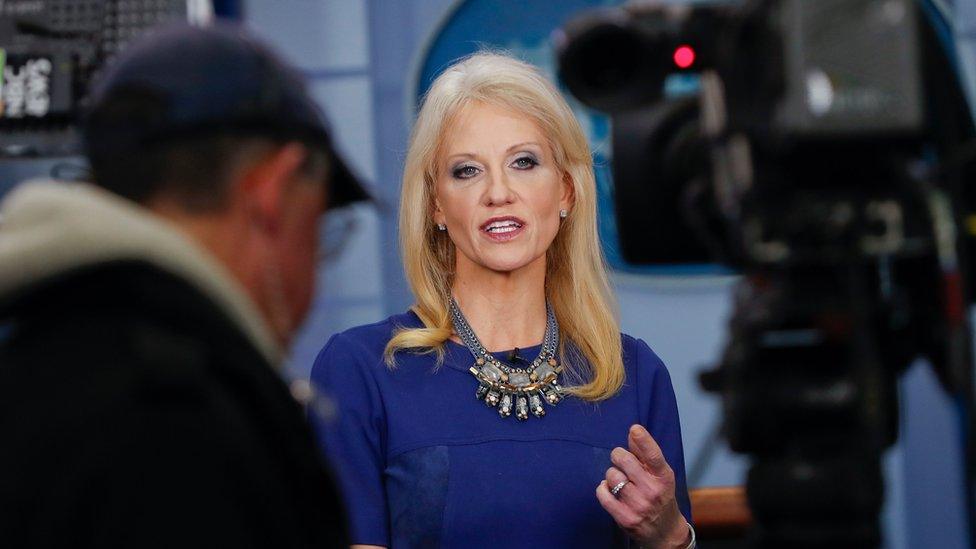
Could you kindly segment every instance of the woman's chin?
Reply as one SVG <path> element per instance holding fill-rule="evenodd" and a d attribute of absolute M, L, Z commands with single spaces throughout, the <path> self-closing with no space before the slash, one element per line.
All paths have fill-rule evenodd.
<path fill-rule="evenodd" d="M 528 246 L 513 246 L 506 249 L 499 247 L 490 247 L 486 249 L 476 249 L 473 254 L 462 254 L 459 260 L 458 268 L 460 272 L 471 271 L 479 271 L 497 273 L 511 273 L 529 268 L 538 262 L 542 263 L 544 271 L 545 251 L 534 249 Z"/>
<path fill-rule="evenodd" d="M 526 258 L 521 257 L 517 258 L 490 258 L 480 264 L 486 269 L 498 273 L 512 273 L 524 269 L 533 263 L 533 258 Z"/>

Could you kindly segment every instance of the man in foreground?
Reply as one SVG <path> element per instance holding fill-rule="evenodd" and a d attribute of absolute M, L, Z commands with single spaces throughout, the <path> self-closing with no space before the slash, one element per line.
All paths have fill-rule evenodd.
<path fill-rule="evenodd" d="M 333 486 L 321 464 L 301 410 L 278 375 L 283 351 L 309 307 L 313 286 L 319 218 L 323 210 L 367 197 L 333 150 L 327 128 L 299 78 L 263 47 L 237 29 L 176 27 L 159 31 L 126 51 L 95 88 L 83 131 L 96 186 L 33 181 L 16 188 L 0 207 L 0 544 L 11 547 L 110 546 L 332 547 L 344 545 L 343 518 Z"/>

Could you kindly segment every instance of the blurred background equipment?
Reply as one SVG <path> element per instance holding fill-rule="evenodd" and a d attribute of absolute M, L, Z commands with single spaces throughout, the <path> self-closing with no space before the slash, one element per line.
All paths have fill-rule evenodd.
<path fill-rule="evenodd" d="M 615 202 L 623 253 L 630 262 L 653 261 L 658 212 L 672 208 L 685 214 L 679 229 L 698 234 L 703 250 L 745 274 L 737 290 L 726 347 L 718 368 L 701 376 L 704 387 L 723 397 L 723 432 L 732 449 L 751 456 L 746 492 L 755 523 L 752 543 L 762 547 L 878 547 L 882 543 L 879 516 L 884 500 L 882 454 L 898 437 L 897 377 L 920 355 L 932 363 L 945 391 L 956 400 L 964 445 L 970 537 L 973 529 L 974 475 L 971 327 L 965 315 L 976 279 L 972 266 L 976 130 L 950 50 L 924 3 L 910 0 L 751 0 L 735 5 L 670 6 L 647 2 L 587 13 L 566 25 L 560 35 L 560 75 L 580 101 L 612 114 Z M 671 93 L 691 76 L 694 85 Z"/>
<path fill-rule="evenodd" d="M 180 0 L 8 0 L 0 4 L 0 118 L 0 155 L 7 157 L 40 156 L 61 156 L 79 153 L 79 146 L 73 125 L 84 100 L 88 86 L 101 67 L 135 37 L 151 27 L 168 21 L 187 20 L 202 22 L 206 20 L 211 7 L 208 2 Z"/>
<path fill-rule="evenodd" d="M 679 4 L 662 11 L 662 17 L 643 17 L 632 9 L 608 8 L 593 10 L 572 20 L 558 32 L 560 79 L 579 100 L 590 107 L 611 114 L 613 201 L 620 250 L 624 260 L 632 264 L 662 265 L 715 262 L 705 243 L 694 237 L 695 232 L 680 209 L 682 184 L 705 168 L 707 161 L 696 123 L 699 113 L 697 96 L 700 68 L 714 64 L 717 44 L 714 38 L 731 8 L 721 5 L 693 9 L 689 4 Z M 635 236 L 667 233 L 669 238 L 655 239 Z"/>
<path fill-rule="evenodd" d="M 235 11 L 234 2 L 213 3 L 209 0 L 6 0 L 0 3 L 0 163 L 3 173 L 0 177 L 0 195 L 21 178 L 51 176 L 63 179 L 79 179 L 86 173 L 84 161 L 78 157 L 80 145 L 76 128 L 77 117 L 84 105 L 87 88 L 103 66 L 131 40 L 151 27 L 173 21 L 187 21 L 197 24 L 207 24 L 215 14 L 215 6 L 226 13 Z"/>

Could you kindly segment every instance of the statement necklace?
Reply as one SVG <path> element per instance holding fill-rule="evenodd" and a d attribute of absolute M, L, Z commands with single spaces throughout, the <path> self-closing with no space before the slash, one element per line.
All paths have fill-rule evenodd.
<path fill-rule="evenodd" d="M 475 363 L 469 370 L 479 382 L 476 397 L 490 407 L 495 407 L 502 418 L 510 416 L 514 407 L 515 418 L 526 421 L 530 412 L 541 419 L 546 413 L 543 400 L 555 406 L 562 398 L 562 388 L 556 380 L 562 369 L 555 357 L 559 341 L 558 323 L 550 305 L 546 303 L 547 321 L 542 347 L 538 356 L 525 368 L 514 368 L 501 362 L 485 349 L 461 312 L 457 303 L 452 297 L 450 307 L 455 332 L 475 358 Z"/>

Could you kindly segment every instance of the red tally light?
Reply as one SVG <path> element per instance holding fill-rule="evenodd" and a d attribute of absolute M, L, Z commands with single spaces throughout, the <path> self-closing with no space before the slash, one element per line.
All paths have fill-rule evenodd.
<path fill-rule="evenodd" d="M 682 69 L 686 69 L 690 67 L 694 64 L 696 57 L 694 49 L 687 45 L 682 45 L 676 49 L 673 55 L 673 60 L 678 67 Z"/>

